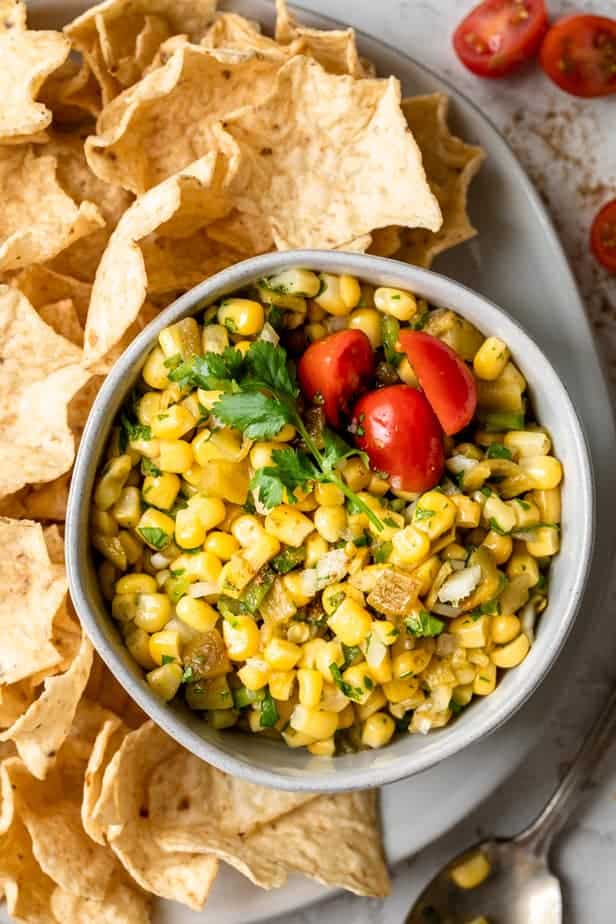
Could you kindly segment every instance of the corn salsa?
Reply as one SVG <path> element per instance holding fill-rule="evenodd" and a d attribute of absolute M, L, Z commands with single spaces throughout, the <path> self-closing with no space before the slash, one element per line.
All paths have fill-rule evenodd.
<path fill-rule="evenodd" d="M 397 734 L 423 734 L 448 724 L 474 700 L 492 694 L 503 671 L 520 666 L 533 643 L 537 616 L 547 607 L 549 561 L 559 551 L 561 464 L 553 453 L 549 434 L 534 418 L 523 377 L 500 338 L 487 337 L 451 310 L 432 307 L 406 290 L 366 285 L 356 278 L 293 269 L 271 277 L 163 330 L 144 364 L 139 383 L 114 424 L 105 462 L 95 484 L 90 524 L 101 589 L 124 641 L 152 690 L 165 701 L 180 697 L 216 729 L 233 728 L 272 737 L 321 757 L 385 745 Z"/>

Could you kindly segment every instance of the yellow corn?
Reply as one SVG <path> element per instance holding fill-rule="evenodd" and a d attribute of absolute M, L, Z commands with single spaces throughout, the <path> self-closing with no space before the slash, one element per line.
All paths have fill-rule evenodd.
<path fill-rule="evenodd" d="M 143 545 L 133 533 L 126 530 L 121 530 L 118 535 L 118 540 L 124 551 L 128 565 L 134 565 L 140 560 L 143 552 Z"/>
<path fill-rule="evenodd" d="M 374 350 L 380 347 L 382 342 L 381 316 L 378 311 L 373 308 L 359 308 L 350 315 L 348 325 L 349 329 L 354 329 L 362 331 L 369 339 Z"/>
<path fill-rule="evenodd" d="M 402 702 L 406 702 L 415 698 L 420 690 L 418 682 L 411 677 L 404 679 L 395 679 L 383 685 L 383 690 L 389 703 L 396 704 Z"/>
<path fill-rule="evenodd" d="M 473 691 L 475 695 L 485 696 L 489 695 L 494 691 L 496 684 L 496 665 L 490 662 L 478 668 L 473 684 Z"/>
<path fill-rule="evenodd" d="M 140 666 L 146 670 L 150 670 L 155 667 L 155 663 L 152 658 L 149 649 L 149 643 L 150 635 L 144 630 L 136 626 L 131 629 L 125 637 L 125 643 L 132 657 Z"/>
<path fill-rule="evenodd" d="M 340 277 L 325 273 L 320 274 L 321 288 L 321 292 L 315 298 L 316 303 L 329 314 L 336 316 L 341 316 L 348 315 L 352 309 L 358 303 L 348 305 L 345 301 L 341 290 Z"/>
<path fill-rule="evenodd" d="M 150 506 L 142 515 L 137 526 L 137 533 L 149 547 L 159 551 L 166 547 L 171 541 L 174 533 L 175 523 L 171 517 Z"/>
<path fill-rule="evenodd" d="M 118 523 L 113 514 L 93 507 L 91 513 L 91 527 L 93 531 L 105 536 L 115 536 L 119 533 Z"/>
<path fill-rule="evenodd" d="M 314 342 L 324 338 L 328 332 L 324 324 L 317 322 L 305 324 L 304 331 L 309 341 Z"/>
<path fill-rule="evenodd" d="M 498 565 L 502 564 L 508 560 L 512 552 L 513 544 L 511 537 L 501 535 L 494 530 L 490 530 L 481 543 L 481 546 L 489 550 L 496 564 Z"/>
<path fill-rule="evenodd" d="M 199 632 L 206 632 L 214 628 L 219 618 L 219 613 L 208 603 L 200 599 L 196 599 L 186 595 L 180 599 L 176 605 L 176 613 L 179 619 L 186 624 Z"/>
<path fill-rule="evenodd" d="M 544 523 L 552 523 L 556 524 L 560 523 L 561 517 L 561 492 L 559 487 L 548 490 L 537 490 L 533 491 L 532 496 L 540 512 L 540 521 Z"/>
<path fill-rule="evenodd" d="M 456 520 L 457 508 L 450 498 L 438 491 L 430 491 L 420 496 L 413 513 L 413 525 L 419 530 L 424 533 L 432 540 L 450 530 Z"/>
<path fill-rule="evenodd" d="M 380 748 L 387 744 L 391 739 L 395 730 L 395 723 L 392 717 L 382 712 L 377 712 L 366 720 L 363 726 L 361 737 L 362 744 L 371 748 Z"/>
<path fill-rule="evenodd" d="M 151 425 L 154 418 L 157 414 L 161 412 L 162 406 L 162 395 L 156 391 L 146 392 L 139 400 L 136 406 L 136 411 L 137 417 L 140 423 L 147 426 Z"/>
<path fill-rule="evenodd" d="M 300 659 L 302 654 L 302 649 L 297 645 L 284 639 L 274 638 L 270 642 L 266 647 L 264 651 L 264 658 L 274 670 L 287 671 L 295 667 Z"/>
<path fill-rule="evenodd" d="M 339 541 L 347 525 L 347 517 L 345 509 L 341 506 L 322 506 L 317 508 L 314 514 L 314 525 L 319 533 L 327 542 L 332 543 Z"/>
<path fill-rule="evenodd" d="M 427 558 L 430 552 L 430 540 L 425 532 L 420 531 L 415 525 L 410 525 L 396 532 L 395 532 L 391 539 L 396 557 L 399 562 L 406 565 L 417 564 Z"/>
<path fill-rule="evenodd" d="M 242 547 L 248 547 L 262 537 L 264 531 L 264 527 L 258 518 L 250 514 L 245 514 L 237 517 L 233 522 L 231 526 L 231 532 L 233 536 Z"/>
<path fill-rule="evenodd" d="M 515 615 L 495 615 L 492 620 L 491 630 L 491 634 L 493 642 L 498 645 L 506 644 L 514 640 L 519 634 L 521 630 L 520 620 Z"/>
<path fill-rule="evenodd" d="M 463 647 L 468 648 L 480 648 L 485 646 L 489 637 L 489 624 L 488 617 L 483 615 L 476 619 L 472 617 L 463 615 L 456 618 L 449 623 L 449 630 L 458 640 Z"/>
<path fill-rule="evenodd" d="M 374 302 L 377 309 L 386 314 L 394 317 L 401 321 L 408 321 L 414 316 L 417 310 L 417 303 L 415 297 L 411 294 L 402 290 L 388 287 L 378 287 L 374 294 Z"/>
<path fill-rule="evenodd" d="M 317 484 L 314 489 L 314 496 L 317 504 L 323 507 L 336 507 L 341 506 L 345 503 L 345 498 L 341 489 L 336 484 Z"/>
<path fill-rule="evenodd" d="M 246 663 L 237 673 L 238 678 L 245 687 L 250 690 L 258 690 L 263 688 L 268 682 L 270 673 L 268 665 L 264 661 L 254 658 L 248 660 Z"/>
<path fill-rule="evenodd" d="M 450 498 L 457 508 L 456 524 L 463 528 L 473 528 L 479 526 L 481 515 L 481 505 L 467 496 L 462 494 L 454 495 Z"/>
<path fill-rule="evenodd" d="M 290 700 L 293 693 L 296 675 L 296 672 L 292 670 L 288 671 L 276 671 L 270 670 L 269 675 L 269 688 L 272 696 L 275 700 L 286 702 Z"/>
<path fill-rule="evenodd" d="M 202 352 L 205 353 L 211 352 L 221 354 L 229 345 L 229 338 L 227 329 L 219 324 L 204 324 L 202 334 Z M 245 349 L 239 351 L 244 352 L 250 347 L 250 342 L 235 343 L 235 349 L 239 349 L 246 343 Z"/>
<path fill-rule="evenodd" d="M 228 533 L 220 532 L 212 532 L 207 535 L 204 545 L 204 549 L 223 561 L 228 561 L 239 548 L 239 544 L 236 538 Z"/>
<path fill-rule="evenodd" d="M 112 599 L 112 617 L 119 622 L 124 623 L 128 623 L 133 621 L 136 614 L 136 593 L 118 592 Z M 156 583 L 154 588 L 156 591 Z"/>
<path fill-rule="evenodd" d="M 322 757 L 334 757 L 336 749 L 334 737 L 332 737 L 326 739 L 315 741 L 307 745 L 308 751 L 315 756 Z"/>
<path fill-rule="evenodd" d="M 497 667 L 504 668 L 512 668 L 520 664 L 524 659 L 528 653 L 530 645 L 527 635 L 523 633 L 512 641 L 499 648 L 495 648 L 491 654 L 492 661 Z"/>
<path fill-rule="evenodd" d="M 101 511 L 106 511 L 116 503 L 120 496 L 132 467 L 132 462 L 129 455 L 125 454 L 112 459 L 108 463 L 94 491 L 94 503 Z"/>
<path fill-rule="evenodd" d="M 202 545 L 205 539 L 206 532 L 195 510 L 187 507 L 177 511 L 175 522 L 175 541 L 180 548 L 189 549 L 195 548 Z"/>
<path fill-rule="evenodd" d="M 186 698 L 188 705 L 192 708 L 199 710 L 233 709 L 233 699 L 226 675 L 220 675 L 198 683 L 186 685 Z"/>
<path fill-rule="evenodd" d="M 168 440 L 177 440 L 193 428 L 196 423 L 196 419 L 188 409 L 180 404 L 177 404 L 157 414 L 154 418 L 151 425 L 152 435 L 156 438 Z"/>
<path fill-rule="evenodd" d="M 306 568 L 314 568 L 318 562 L 329 549 L 329 544 L 316 532 L 308 536 L 305 543 L 305 548 L 306 552 L 305 563 Z"/>
<path fill-rule="evenodd" d="M 174 698 L 181 684 L 183 672 L 181 666 L 176 663 L 168 663 L 150 671 L 147 675 L 147 681 L 152 690 L 162 699 L 167 702 Z"/>
<path fill-rule="evenodd" d="M 356 601 L 348 595 L 339 605 L 328 620 L 329 627 L 343 644 L 350 646 L 358 645 L 367 638 L 371 629 L 372 620 L 369 612 Z"/>
<path fill-rule="evenodd" d="M 357 714 L 360 721 L 365 722 L 371 716 L 387 705 L 388 701 L 383 691 L 382 687 L 377 687 L 371 694 L 364 704 L 357 706 Z"/>
<path fill-rule="evenodd" d="M 210 552 L 204 551 L 193 554 L 180 556 L 172 562 L 171 567 L 174 571 L 183 571 L 190 581 L 202 581 L 210 583 L 214 583 L 218 581 L 220 577 L 222 569 L 222 564 L 220 560 Z"/>
<path fill-rule="evenodd" d="M 534 539 L 526 542 L 528 553 L 538 558 L 555 555 L 559 551 L 560 543 L 560 535 L 558 529 L 550 527 L 542 527 L 536 530 Z"/>
<path fill-rule="evenodd" d="M 504 445 L 512 453 L 515 458 L 527 457 L 546 456 L 551 452 L 551 441 L 548 435 L 540 430 L 518 431 L 511 431 L 506 434 L 504 438 Z"/>
<path fill-rule="evenodd" d="M 368 666 L 365 661 L 358 664 L 350 666 L 342 675 L 343 680 L 353 691 L 353 701 L 361 705 L 367 701 L 373 690 L 375 685 Z"/>
<path fill-rule="evenodd" d="M 128 594 L 155 593 L 157 590 L 157 584 L 155 578 L 148 574 L 144 573 L 133 572 L 122 577 L 116 582 L 115 591 L 118 594 Z"/>
<path fill-rule="evenodd" d="M 475 355 L 473 362 L 473 368 L 475 373 L 478 378 L 489 381 L 495 380 L 502 374 L 509 359 L 510 354 L 507 346 L 501 339 L 494 337 L 489 337 L 484 342 Z"/>
<path fill-rule="evenodd" d="M 301 705 L 311 708 L 315 708 L 319 704 L 323 687 L 323 678 L 319 670 L 303 668 L 297 671 L 298 687 L 298 697 Z"/>
<path fill-rule="evenodd" d="M 370 470 L 360 458 L 355 457 L 345 461 L 341 467 L 343 479 L 351 490 L 357 492 L 366 489 L 371 481 L 372 474 Z"/>
<path fill-rule="evenodd" d="M 144 380 L 150 387 L 161 391 L 171 384 L 168 375 L 168 369 L 165 365 L 165 355 L 160 347 L 155 347 L 149 355 L 144 365 L 142 372 L 142 376 Z"/>
<path fill-rule="evenodd" d="M 295 708 L 290 719 L 290 726 L 296 731 L 302 734 L 308 735 L 314 739 L 321 740 L 330 738 L 336 730 L 338 725 L 338 718 L 337 713 L 324 710 L 312 709 L 306 707 L 299 703 Z"/>
<path fill-rule="evenodd" d="M 402 382 L 412 386 L 417 387 L 418 383 L 417 377 L 407 357 L 405 356 L 400 363 L 397 369 L 398 375 Z"/>
<path fill-rule="evenodd" d="M 491 870 L 490 862 L 481 851 L 477 851 L 469 857 L 451 869 L 450 876 L 452 880 L 459 888 L 468 890 L 476 888 L 487 878 Z"/>
<path fill-rule="evenodd" d="M 194 463 L 194 458 L 192 448 L 190 444 L 182 440 L 176 439 L 161 439 L 159 442 L 159 454 L 157 458 L 157 464 L 161 471 L 181 474 L 188 471 Z"/>
<path fill-rule="evenodd" d="M 98 569 L 98 577 L 104 599 L 108 601 L 112 600 L 114 593 L 114 589 L 117 573 L 115 568 L 110 561 L 104 560 Z"/>
<path fill-rule="evenodd" d="M 432 653 L 429 648 L 417 648 L 411 650 L 405 651 L 395 656 L 392 661 L 392 673 L 394 679 L 404 679 L 410 677 L 416 677 L 426 669 L 432 657 Z"/>
<path fill-rule="evenodd" d="M 504 502 L 495 493 L 491 493 L 486 500 L 483 509 L 483 518 L 486 524 L 490 526 L 498 532 L 509 533 L 516 527 L 516 514 L 512 507 Z"/>
<path fill-rule="evenodd" d="M 173 357 L 178 355 L 183 359 L 187 359 L 201 352 L 201 339 L 199 326 L 195 318 L 188 317 L 162 330 L 158 336 L 159 345 L 166 357 Z"/>
<path fill-rule="evenodd" d="M 516 527 L 519 529 L 525 529 L 530 528 L 536 525 L 540 522 L 540 514 L 538 506 L 530 499 L 514 498 L 512 501 L 508 502 L 514 511 L 516 518 Z M 527 498 L 531 497 L 527 494 Z"/>
<path fill-rule="evenodd" d="M 372 631 L 375 637 L 386 646 L 390 646 L 394 644 L 400 633 L 398 628 L 391 621 L 378 619 L 373 621 L 372 626 Z"/>
<path fill-rule="evenodd" d="M 521 552 L 516 552 L 509 560 L 507 568 L 507 575 L 510 580 L 521 574 L 527 575 L 531 581 L 530 586 L 534 586 L 539 582 L 540 576 L 539 568 L 536 560 L 532 555 Z"/>
<path fill-rule="evenodd" d="M 327 684 L 332 681 L 331 665 L 334 664 L 340 667 L 345 662 L 345 658 L 340 641 L 335 640 L 331 640 L 316 648 L 316 654 L 314 658 L 314 662 L 312 666 L 318 670 Z M 330 706 L 327 708 L 334 708 Z"/>
<path fill-rule="evenodd" d="M 120 541 L 119 536 L 108 536 L 94 532 L 91 539 L 93 547 L 109 562 L 121 571 L 126 570 L 128 564 L 125 551 Z"/>
<path fill-rule="evenodd" d="M 171 658 L 179 662 L 181 657 L 180 644 L 180 635 L 178 631 L 170 630 L 165 630 L 154 633 L 150 638 L 149 644 L 151 657 L 157 665 L 162 665 L 164 659 Z"/>
<path fill-rule="evenodd" d="M 296 607 L 301 607 L 307 605 L 314 595 L 314 588 L 307 588 L 303 576 L 300 572 L 292 572 L 283 576 L 282 583 L 285 592 Z"/>
<path fill-rule="evenodd" d="M 180 488 L 180 479 L 176 474 L 168 473 L 162 473 L 159 475 L 147 475 L 144 480 L 142 490 L 142 494 L 147 503 L 155 507 L 165 510 L 169 509 L 173 506 Z"/>
<path fill-rule="evenodd" d="M 137 598 L 137 605 L 135 619 L 135 624 L 139 627 L 150 633 L 158 632 L 162 630 L 171 617 L 172 613 L 171 606 L 171 602 L 165 594 L 157 593 L 149 593 L 145 594 L 140 594 Z"/>
<path fill-rule="evenodd" d="M 232 334 L 239 334 L 243 336 L 254 336 L 262 330 L 265 318 L 263 306 L 258 302 L 246 299 L 236 298 L 229 298 L 222 303 L 218 311 L 218 321 Z"/>
<path fill-rule="evenodd" d="M 518 463 L 521 470 L 532 482 L 532 487 L 537 490 L 545 491 L 557 488 L 562 479 L 562 466 L 559 460 L 552 456 L 542 455 L 537 456 L 529 456 L 521 458 Z"/>
<path fill-rule="evenodd" d="M 282 543 L 297 548 L 301 546 L 309 534 L 313 531 L 315 527 L 311 520 L 302 513 L 287 505 L 281 505 L 274 508 L 267 516 L 264 524 L 266 532 L 278 539 Z"/>
<path fill-rule="evenodd" d="M 230 619 L 224 619 L 223 624 L 223 634 L 228 656 L 232 661 L 243 661 L 256 655 L 260 647 L 260 635 L 255 620 L 246 614 L 240 614 Z"/>

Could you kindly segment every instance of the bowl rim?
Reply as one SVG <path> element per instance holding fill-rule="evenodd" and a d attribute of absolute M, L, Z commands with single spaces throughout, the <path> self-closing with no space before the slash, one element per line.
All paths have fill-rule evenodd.
<path fill-rule="evenodd" d="M 223 771 L 262 785 L 290 790 L 332 792 L 380 786 L 422 772 L 496 730 L 515 714 L 535 691 L 551 669 L 572 628 L 588 578 L 595 540 L 596 498 L 592 462 L 587 437 L 567 389 L 548 358 L 522 325 L 503 309 L 465 285 L 433 271 L 388 258 L 346 251 L 293 250 L 263 254 L 240 262 L 204 280 L 175 300 L 142 330 L 114 364 L 99 391 L 88 416 L 74 466 L 66 513 L 65 547 L 69 591 L 81 623 L 105 664 L 130 696 L 153 721 L 187 750 Z M 322 773 L 302 769 L 301 775 L 256 766 L 244 757 L 234 756 L 201 736 L 140 682 L 122 661 L 103 629 L 87 586 L 86 575 L 90 547 L 87 528 L 93 479 L 106 438 L 95 453 L 98 431 L 109 428 L 118 410 L 110 410 L 120 392 L 125 400 L 125 382 L 144 359 L 163 327 L 194 314 L 219 298 L 261 277 L 290 267 L 303 267 L 329 272 L 402 277 L 413 291 L 440 290 L 436 300 L 465 316 L 458 302 L 469 300 L 486 316 L 486 327 L 494 327 L 493 321 L 515 332 L 538 365 L 542 380 L 551 380 L 549 387 L 559 392 L 558 401 L 566 415 L 573 438 L 572 445 L 582 464 L 578 473 L 584 514 L 579 524 L 577 565 L 572 582 L 572 591 L 560 613 L 558 627 L 533 671 L 521 680 L 505 703 L 490 720 L 480 707 L 468 716 L 464 728 L 460 722 L 433 733 L 439 739 L 429 752 L 403 754 L 386 765 L 358 769 L 348 768 Z"/>

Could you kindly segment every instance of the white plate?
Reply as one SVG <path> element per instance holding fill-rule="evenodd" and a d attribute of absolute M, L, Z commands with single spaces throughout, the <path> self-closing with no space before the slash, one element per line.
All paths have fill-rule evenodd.
<path fill-rule="evenodd" d="M 365 36 L 360 36 L 360 51 L 376 63 L 379 75 L 397 74 L 407 93 L 446 92 L 452 99 L 453 125 L 465 139 L 480 143 L 488 153 L 487 161 L 472 187 L 471 214 L 480 234 L 475 240 L 452 251 L 436 263 L 436 269 L 476 289 L 513 314 L 534 335 L 563 378 L 586 428 L 594 462 L 598 502 L 597 544 L 591 578 L 582 609 L 583 613 L 593 612 L 593 634 L 600 632 L 602 619 L 607 630 L 609 617 L 599 598 L 616 540 L 616 520 L 611 513 L 616 485 L 616 437 L 608 394 L 590 329 L 580 297 L 560 245 L 540 199 L 505 141 L 478 109 L 445 82 L 403 54 Z M 426 773 L 383 789 L 383 820 L 387 857 L 392 864 L 422 849 L 475 808 L 521 763 L 540 739 L 549 712 L 566 686 L 574 657 L 581 658 L 585 632 L 580 620 L 554 670 L 528 704 L 504 727 L 484 741 Z M 161 903 L 155 918 L 157 924 L 187 924 L 206 919 L 221 924 L 250 924 L 295 910 L 332 892 L 297 876 L 285 888 L 269 893 L 257 889 L 237 873 L 223 869 L 204 913 L 199 916 L 171 903 Z M 30 0 L 31 22 L 38 27 L 58 27 L 89 5 L 81 0 Z M 241 0 L 221 4 L 262 23 L 268 29 L 273 25 L 273 5 L 266 0 Z M 305 12 L 301 20 L 314 26 L 331 27 L 331 20 Z"/>

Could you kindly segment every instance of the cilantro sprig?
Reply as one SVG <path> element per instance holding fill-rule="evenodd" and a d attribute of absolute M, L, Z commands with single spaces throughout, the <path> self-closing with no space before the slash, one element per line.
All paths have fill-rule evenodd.
<path fill-rule="evenodd" d="M 336 484 L 355 508 L 365 514 L 378 531 L 384 529 L 380 519 L 340 478 L 336 467 L 343 460 L 363 453 L 348 444 L 336 433 L 326 429 L 323 434 L 323 448 L 318 447 L 306 428 L 300 414 L 298 400 L 300 393 L 293 365 L 289 364 L 285 349 L 265 341 L 256 341 L 244 356 L 229 348 L 222 354 L 206 354 L 178 365 L 168 376 L 183 385 L 218 389 L 225 392 L 212 408 L 212 415 L 224 424 L 239 429 L 250 439 L 270 439 L 277 435 L 285 424 L 294 425 L 307 450 L 280 449 L 273 452 L 273 464 L 258 471 L 254 477 L 251 486 L 259 502 L 268 508 L 282 504 L 286 495 L 292 500 L 296 499 L 294 492 L 315 482 Z"/>

